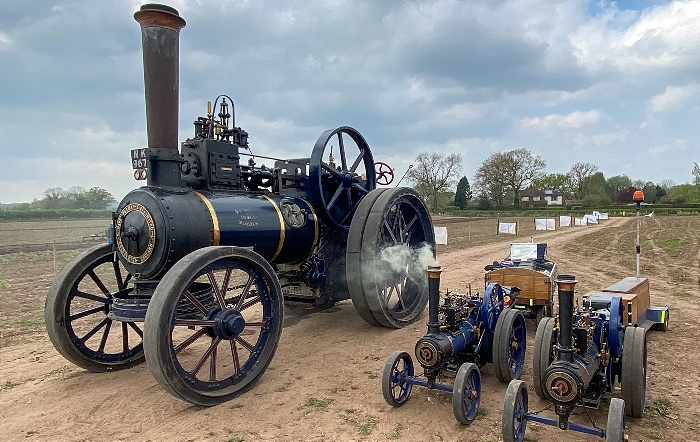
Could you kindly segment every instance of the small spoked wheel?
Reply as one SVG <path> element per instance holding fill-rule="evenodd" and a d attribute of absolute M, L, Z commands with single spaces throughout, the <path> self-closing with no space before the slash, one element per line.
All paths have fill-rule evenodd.
<path fill-rule="evenodd" d="M 176 263 L 163 278 L 156 289 L 146 314 L 144 341 L 147 365 L 158 382 L 168 391 L 177 397 L 199 405 L 212 406 L 231 399 L 251 388 L 265 371 L 274 356 L 282 329 L 282 294 L 278 279 L 268 262 L 254 251 L 238 247 L 207 247 L 191 253 Z"/>
<path fill-rule="evenodd" d="M 610 308 L 610 315 L 608 335 L 608 345 L 611 355 L 615 358 L 621 357 L 624 332 L 624 321 L 623 317 L 624 311 L 621 296 L 616 295 L 612 297 Z"/>
<path fill-rule="evenodd" d="M 533 348 L 533 381 L 535 391 L 538 397 L 548 400 L 552 399 L 546 386 L 546 381 L 544 377 L 545 372 L 554 359 L 554 346 L 557 341 L 557 332 L 554 327 L 556 322 L 556 318 L 545 318 L 538 323 Z"/>
<path fill-rule="evenodd" d="M 642 417 L 644 413 L 646 393 L 647 349 L 645 329 L 641 327 L 626 327 L 624 337 L 624 348 L 621 363 L 621 393 L 624 403 L 627 415 L 637 417 Z"/>
<path fill-rule="evenodd" d="M 504 296 L 502 287 L 496 283 L 489 283 L 485 290 L 481 310 L 481 318 L 486 329 L 491 333 L 495 333 L 498 318 L 503 308 L 503 302 Z"/>
<path fill-rule="evenodd" d="M 387 164 L 383 162 L 376 162 L 375 165 L 376 183 L 380 185 L 388 185 L 392 183 L 394 179 L 394 170 Z"/>
<path fill-rule="evenodd" d="M 494 370 L 498 378 L 502 382 L 507 383 L 514 379 L 518 379 L 522 373 L 524 364 L 526 347 L 526 330 L 524 317 L 522 313 L 513 309 L 509 309 L 502 312 L 498 319 L 494 336 L 493 347 L 493 355 Z"/>
<path fill-rule="evenodd" d="M 455 377 L 452 400 L 454 414 L 457 421 L 463 424 L 467 425 L 473 422 L 477 415 L 480 402 L 481 386 L 481 379 L 478 367 L 472 363 L 463 363 L 460 367 Z"/>
<path fill-rule="evenodd" d="M 398 407 L 404 404 L 408 399 L 411 393 L 412 385 L 409 380 L 414 374 L 414 369 L 411 357 L 408 353 L 400 351 L 395 351 L 386 362 L 382 378 L 382 391 L 385 401 L 393 407 Z"/>
<path fill-rule="evenodd" d="M 504 442 L 523 442 L 526 429 L 526 417 L 528 410 L 528 396 L 526 384 L 520 380 L 513 380 L 508 385 L 504 400 L 502 419 L 502 434 Z"/>
<path fill-rule="evenodd" d="M 365 195 L 376 187 L 376 183 L 374 161 L 368 144 L 359 132 L 350 127 L 340 127 L 334 130 L 328 130 L 319 137 L 313 149 L 309 166 L 309 180 L 312 200 L 320 215 L 331 227 L 347 230 L 350 226 L 353 214 L 359 203 Z"/>
<path fill-rule="evenodd" d="M 623 442 L 625 439 L 625 401 L 618 398 L 611 398 L 610 405 L 608 413 L 605 440 L 607 442 Z"/>
<path fill-rule="evenodd" d="M 96 372 L 101 372 L 131 367 L 144 361 L 141 326 L 134 322 L 126 322 L 110 319 L 108 313 L 115 297 L 126 296 L 133 290 L 128 286 L 131 276 L 115 258 L 111 245 L 105 244 L 95 246 L 79 254 L 60 271 L 48 291 L 44 313 L 46 326 L 49 337 L 54 346 L 66 359 L 83 368 Z"/>

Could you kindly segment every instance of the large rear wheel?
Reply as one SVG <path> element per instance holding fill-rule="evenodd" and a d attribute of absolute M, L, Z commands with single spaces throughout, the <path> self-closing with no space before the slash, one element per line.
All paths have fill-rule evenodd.
<path fill-rule="evenodd" d="M 428 210 L 413 190 L 408 188 L 395 188 L 384 190 L 375 190 L 365 197 L 367 203 L 361 205 L 353 219 L 348 238 L 348 246 L 346 254 L 348 287 L 355 307 L 369 324 L 395 328 L 401 328 L 417 320 L 428 301 L 427 266 L 434 261 L 435 247 L 432 223 Z M 366 319 L 371 314 L 375 321 Z"/>
<path fill-rule="evenodd" d="M 534 389 L 538 397 L 550 401 L 551 397 L 548 391 L 544 377 L 545 372 L 554 359 L 554 346 L 557 341 L 557 333 L 554 329 L 556 318 L 545 318 L 538 323 L 534 341 L 533 356 L 533 377 Z"/>
<path fill-rule="evenodd" d="M 147 364 L 154 377 L 168 391 L 177 397 L 199 405 L 210 406 L 229 400 L 250 389 L 264 373 L 274 356 L 282 329 L 283 302 L 280 284 L 270 264 L 255 252 L 243 247 L 206 247 L 191 253 L 179 261 L 170 269 L 156 288 L 146 314 L 144 341 Z"/>
<path fill-rule="evenodd" d="M 647 349 L 645 329 L 641 327 L 627 327 L 625 330 L 622 359 L 621 364 L 621 393 L 627 415 L 635 417 L 642 417 L 644 413 L 646 392 Z"/>
<path fill-rule="evenodd" d="M 522 373 L 524 365 L 526 346 L 526 330 L 524 317 L 522 313 L 513 309 L 508 309 L 501 313 L 498 319 L 494 336 L 492 352 L 495 373 L 501 382 L 507 383 L 515 379 L 519 379 Z"/>

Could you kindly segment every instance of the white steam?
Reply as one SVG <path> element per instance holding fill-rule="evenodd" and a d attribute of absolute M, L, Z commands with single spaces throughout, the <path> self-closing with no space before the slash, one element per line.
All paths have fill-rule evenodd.
<path fill-rule="evenodd" d="M 404 283 L 405 277 L 421 285 L 428 283 L 426 271 L 428 267 L 439 265 L 433 255 L 433 251 L 429 244 L 425 243 L 417 248 L 412 248 L 405 244 L 399 244 L 387 247 L 381 250 L 375 258 L 364 262 L 362 275 L 363 281 L 377 284 L 386 287 Z"/>

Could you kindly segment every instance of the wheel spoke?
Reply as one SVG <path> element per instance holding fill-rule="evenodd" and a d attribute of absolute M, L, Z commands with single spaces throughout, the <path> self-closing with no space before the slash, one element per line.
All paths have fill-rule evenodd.
<path fill-rule="evenodd" d="M 143 338 L 143 331 L 139 328 L 137 324 L 133 322 L 128 322 L 127 324 L 136 332 L 139 337 Z"/>
<path fill-rule="evenodd" d="M 85 335 L 83 337 L 80 341 L 84 343 L 88 340 L 94 335 L 103 327 L 112 321 L 109 318 L 105 317 L 104 319 Z"/>
<path fill-rule="evenodd" d="M 220 308 L 225 309 L 225 303 L 223 294 L 221 292 L 216 280 L 214 273 L 210 270 L 207 274 L 207 276 L 210 282 L 211 287 L 214 292 L 215 296 Z M 202 311 L 205 313 L 207 311 Z"/>
<path fill-rule="evenodd" d="M 212 382 L 216 380 L 216 364 L 217 348 L 215 347 L 211 353 L 210 359 L 210 363 L 209 380 Z"/>
<path fill-rule="evenodd" d="M 336 190 L 334 194 L 326 206 L 328 208 L 326 209 L 330 209 L 334 206 L 344 189 L 342 185 L 340 185 Z"/>
<path fill-rule="evenodd" d="M 321 162 L 322 168 L 329 172 L 334 178 L 340 182 L 342 182 L 343 176 L 341 172 L 332 167 L 328 164 L 324 162 Z"/>
<path fill-rule="evenodd" d="M 231 350 L 233 362 L 234 363 L 235 373 L 236 374 L 240 372 L 240 366 L 237 349 L 236 347 L 235 340 L 230 340 L 229 342 Z"/>
<path fill-rule="evenodd" d="M 347 163 L 344 145 L 343 141 L 342 132 L 338 132 L 339 150 L 339 152 L 341 159 L 342 170 L 344 173 L 348 171 L 347 167 Z"/>
<path fill-rule="evenodd" d="M 97 313 L 102 312 L 104 312 L 104 306 L 99 306 L 81 312 L 74 315 L 69 316 L 69 320 L 72 321 Z"/>
<path fill-rule="evenodd" d="M 417 286 L 415 287 L 421 287 L 421 284 L 411 275 L 405 270 L 403 270 L 403 273 L 406 279 L 407 279 L 411 282 Z"/>
<path fill-rule="evenodd" d="M 174 354 L 176 355 L 181 351 L 187 347 L 198 339 L 206 333 L 206 329 L 200 329 L 185 340 L 176 346 L 173 350 Z"/>
<path fill-rule="evenodd" d="M 203 305 L 201 303 L 196 297 L 189 292 L 190 291 L 186 289 L 183 293 L 188 300 L 194 305 L 204 314 L 208 314 L 208 309 Z"/>
<path fill-rule="evenodd" d="M 363 195 L 368 193 L 369 191 L 357 183 L 353 183 L 352 186 L 352 187 Z"/>
<path fill-rule="evenodd" d="M 121 271 L 120 265 L 118 260 L 113 260 L 112 262 L 119 291 L 125 290 L 126 286 L 125 282 L 122 280 Z"/>
<path fill-rule="evenodd" d="M 419 217 L 415 216 L 414 217 L 409 223 L 405 224 L 405 225 L 401 232 L 401 238 L 404 239 L 408 239 L 408 233 L 413 225 L 418 219 L 418 218 Z"/>
<path fill-rule="evenodd" d="M 247 327 L 263 327 L 267 326 L 267 322 L 246 322 L 245 325 Z"/>
<path fill-rule="evenodd" d="M 186 319 L 175 319 L 174 325 L 179 326 L 189 326 L 214 327 L 216 324 L 216 322 L 212 320 L 208 320 Z"/>
<path fill-rule="evenodd" d="M 112 323 L 110 322 L 108 323 L 107 323 L 102 336 L 100 344 L 97 351 L 99 353 L 103 353 L 106 345 L 107 340 Z"/>
<path fill-rule="evenodd" d="M 101 297 L 80 291 L 76 290 L 74 294 L 74 296 L 106 304 L 110 302 L 110 298 Z"/>
<path fill-rule="evenodd" d="M 203 366 L 207 359 L 209 359 L 211 355 L 215 350 L 218 345 L 222 339 L 217 337 L 212 339 L 212 343 L 199 360 L 192 371 L 189 372 L 193 375 L 196 375 Z"/>
<path fill-rule="evenodd" d="M 238 336 L 234 337 L 234 338 L 236 342 L 237 342 L 249 351 L 251 354 L 254 353 L 254 347 L 243 338 L 241 336 Z"/>
<path fill-rule="evenodd" d="M 392 240 L 394 245 L 398 244 L 398 242 L 395 236 L 391 226 L 388 225 L 386 218 L 384 220 L 384 225 L 388 233 Z"/>
<path fill-rule="evenodd" d="M 363 159 L 365 155 L 365 150 L 361 148 L 360 147 L 360 152 L 358 156 L 353 163 L 350 169 L 348 170 L 351 172 L 355 172 L 358 166 Z"/>
<path fill-rule="evenodd" d="M 232 268 L 227 268 L 226 271 L 223 281 L 222 280 L 221 292 L 225 298 L 226 294 L 228 290 L 228 286 L 230 282 L 230 278 L 233 270 Z"/>
<path fill-rule="evenodd" d="M 129 349 L 128 328 L 126 321 L 121 323 L 122 333 L 122 351 L 126 353 Z"/>
<path fill-rule="evenodd" d="M 94 273 L 94 270 L 89 270 L 88 274 L 101 291 L 109 298 L 111 297 L 111 293 L 110 292 L 102 282 L 100 278 Z"/>
<path fill-rule="evenodd" d="M 249 301 L 245 303 L 240 307 L 239 312 L 244 310 L 260 302 L 260 298 L 261 297 L 257 296 L 256 297 Z"/>
<path fill-rule="evenodd" d="M 242 309 L 243 302 L 247 297 L 249 293 L 251 287 L 254 281 L 251 275 L 248 275 L 248 279 L 246 282 L 245 286 L 243 288 L 241 295 L 240 295 L 235 307 L 236 310 L 241 311 Z"/>

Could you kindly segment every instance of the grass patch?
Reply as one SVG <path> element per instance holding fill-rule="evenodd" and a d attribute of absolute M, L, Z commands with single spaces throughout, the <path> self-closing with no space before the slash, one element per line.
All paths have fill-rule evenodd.
<path fill-rule="evenodd" d="M 368 378 L 371 379 L 377 379 L 379 376 L 376 374 L 369 370 L 365 370 L 364 373 L 364 374 L 368 375 Z"/>
<path fill-rule="evenodd" d="M 668 249 L 675 250 L 683 250 L 682 239 L 678 238 L 673 237 L 675 238 L 670 238 L 665 241 L 664 243 L 664 247 Z"/>
<path fill-rule="evenodd" d="M 358 429 L 360 434 L 364 436 L 369 436 L 372 432 L 379 422 L 378 418 L 371 416 L 367 416 L 364 422 L 360 425 Z"/>
<path fill-rule="evenodd" d="M 404 428 L 402 424 L 398 423 L 395 428 L 393 432 L 387 435 L 387 438 L 391 440 L 396 440 L 401 438 L 401 432 Z"/>
<path fill-rule="evenodd" d="M 19 385 L 18 383 L 14 383 L 10 381 L 6 381 L 2 386 L 2 389 L 5 390 L 11 389 Z"/>
<path fill-rule="evenodd" d="M 488 414 L 488 410 L 486 408 L 480 407 L 477 410 L 477 417 L 482 417 L 487 415 Z"/>
<path fill-rule="evenodd" d="M 379 419 L 373 416 L 363 416 L 357 409 L 349 408 L 344 410 L 345 415 L 341 415 L 341 418 L 346 422 L 357 427 L 359 433 L 364 436 L 369 436 L 372 432 L 379 422 Z M 400 436 L 400 429 L 399 434 Z"/>
<path fill-rule="evenodd" d="M 651 431 L 653 432 L 648 433 L 648 437 L 653 440 L 661 440 L 662 438 L 661 434 L 656 431 Z"/>
<path fill-rule="evenodd" d="M 229 408 L 232 409 L 238 409 L 243 407 L 243 404 L 239 403 L 236 403 L 229 405 Z"/>
<path fill-rule="evenodd" d="M 17 325 L 21 327 L 31 328 L 42 327 L 44 326 L 44 319 L 42 318 L 23 318 L 23 319 L 18 320 Z"/>
<path fill-rule="evenodd" d="M 298 407 L 298 410 L 304 410 L 304 416 L 314 411 L 321 411 L 326 409 L 330 404 L 334 402 L 333 398 L 320 399 L 313 397 L 309 397 L 306 401 L 302 406 Z"/>
<path fill-rule="evenodd" d="M 647 412 L 653 415 L 663 417 L 668 417 L 668 412 L 672 407 L 672 403 L 669 399 L 665 397 L 661 397 L 654 400 L 651 404 L 647 404 L 645 408 Z"/>

